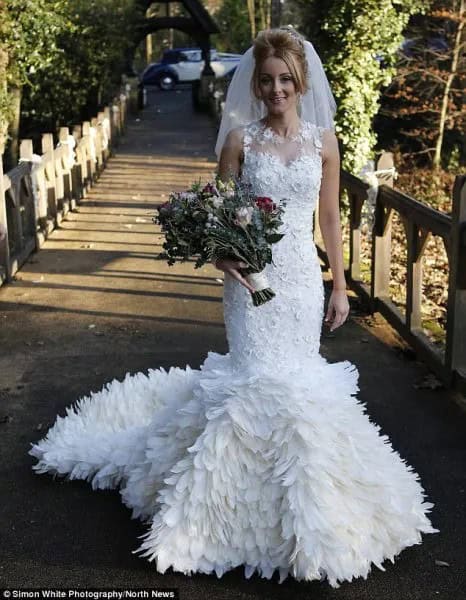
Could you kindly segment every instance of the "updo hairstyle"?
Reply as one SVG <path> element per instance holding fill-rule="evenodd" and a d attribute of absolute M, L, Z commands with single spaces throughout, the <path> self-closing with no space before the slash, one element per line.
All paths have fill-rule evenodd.
<path fill-rule="evenodd" d="M 259 87 L 260 73 L 261 66 L 266 59 L 272 56 L 283 60 L 292 76 L 296 91 L 302 95 L 306 93 L 307 89 L 307 74 L 308 68 L 304 44 L 304 38 L 296 31 L 290 27 L 282 27 L 280 28 L 265 29 L 259 32 L 253 43 L 253 54 L 255 61 L 255 65 L 251 80 L 251 90 L 255 97 L 260 99 L 260 91 Z"/>

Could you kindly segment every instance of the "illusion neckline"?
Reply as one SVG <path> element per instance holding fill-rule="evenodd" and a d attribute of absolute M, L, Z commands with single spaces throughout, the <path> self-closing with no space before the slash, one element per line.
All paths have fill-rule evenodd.
<path fill-rule="evenodd" d="M 282 143 L 289 141 L 298 141 L 302 140 L 304 131 L 304 121 L 301 117 L 299 120 L 299 125 L 298 129 L 296 133 L 289 136 L 282 136 L 275 132 L 272 127 L 268 125 L 261 119 L 258 120 L 259 126 L 261 127 L 261 131 L 264 136 L 269 138 L 277 142 Z"/>

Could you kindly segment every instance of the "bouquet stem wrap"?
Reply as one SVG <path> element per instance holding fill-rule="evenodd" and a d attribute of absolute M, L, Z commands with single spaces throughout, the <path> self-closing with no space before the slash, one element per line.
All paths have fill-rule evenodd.
<path fill-rule="evenodd" d="M 251 293 L 254 306 L 259 306 L 272 299 L 275 295 L 268 282 L 264 269 L 259 272 L 249 272 L 243 276 L 251 284 L 255 291 Z"/>

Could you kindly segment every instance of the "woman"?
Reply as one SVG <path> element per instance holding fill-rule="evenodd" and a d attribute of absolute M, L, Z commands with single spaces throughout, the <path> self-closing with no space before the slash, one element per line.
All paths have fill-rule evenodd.
<path fill-rule="evenodd" d="M 288 33 L 279 30 L 275 35 L 260 34 L 256 41 L 256 54 L 259 58 L 261 66 L 260 75 L 255 73 L 254 88 L 257 97 L 264 102 L 267 114 L 263 124 L 285 140 L 296 135 L 299 131 L 300 121 L 298 114 L 298 97 L 307 91 L 304 52 L 300 53 L 287 43 Z M 339 207 L 339 180 L 340 164 L 337 138 L 331 130 L 325 130 L 322 139 L 322 179 L 320 190 L 319 222 L 333 275 L 333 289 L 329 301 L 326 322 L 331 322 L 331 331 L 342 325 L 348 315 L 349 311 L 344 274 Z M 225 140 L 219 162 L 219 176 L 226 181 L 233 174 L 238 176 L 243 156 L 243 127 L 231 129 Z M 246 265 L 233 261 L 214 261 L 215 265 L 252 291 L 252 287 L 241 274 L 239 268 Z M 287 62 L 277 56 L 288 52 L 289 57 Z M 293 75 L 288 67 L 288 60 L 297 82 L 295 86 Z"/>
<path fill-rule="evenodd" d="M 226 179 L 231 169 L 251 185 L 255 194 L 285 202 L 284 237 L 273 247 L 273 262 L 264 269 L 276 296 L 261 307 L 254 307 L 238 262 L 219 259 L 216 266 L 224 271 L 224 312 L 229 351 L 225 356 L 211 351 L 199 370 L 173 368 L 168 372 L 160 369 L 131 376 L 81 400 L 29 452 L 39 460 L 34 470 L 90 480 L 94 488 L 119 488 L 124 503 L 151 525 L 139 549 L 162 573 L 169 567 L 186 574 L 215 572 L 219 578 L 225 571 L 244 564 L 246 578 L 256 571 L 268 579 L 278 570 L 280 583 L 290 574 L 302 580 L 327 579 L 334 588 L 339 582 L 368 574 L 373 563 L 383 570 L 382 561 L 394 558 L 404 547 L 421 542 L 421 532 L 436 532 L 426 515 L 434 504 L 423 502 L 423 490 L 412 468 L 408 467 L 368 418 L 357 398 L 357 370 L 348 362 L 330 364 L 318 353 L 324 298 L 321 270 L 312 236 L 312 213 L 320 195 L 320 220 L 334 279 L 327 317 L 333 330 L 341 325 L 349 314 L 343 272 L 338 205 L 338 154 L 336 137 L 323 126 L 332 124 L 333 103 L 322 68 L 310 45 L 292 31 L 268 30 L 260 33 L 241 61 L 230 86 L 218 138 L 219 174 Z M 233 128 L 231 124 L 249 115 L 259 101 L 249 95 L 245 81 L 251 81 L 266 115 Z"/>

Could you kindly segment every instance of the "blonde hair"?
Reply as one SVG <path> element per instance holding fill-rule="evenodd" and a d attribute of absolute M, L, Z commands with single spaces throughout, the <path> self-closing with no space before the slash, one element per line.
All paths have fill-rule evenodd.
<path fill-rule="evenodd" d="M 273 56 L 284 61 L 290 72 L 297 92 L 301 94 L 305 94 L 308 88 L 307 83 L 308 69 L 304 45 L 304 38 L 296 31 L 290 27 L 282 27 L 263 30 L 259 32 L 253 43 L 253 54 L 255 61 L 255 65 L 251 80 L 251 90 L 256 98 L 260 98 L 259 83 L 260 70 L 263 63 L 266 59 Z"/>

